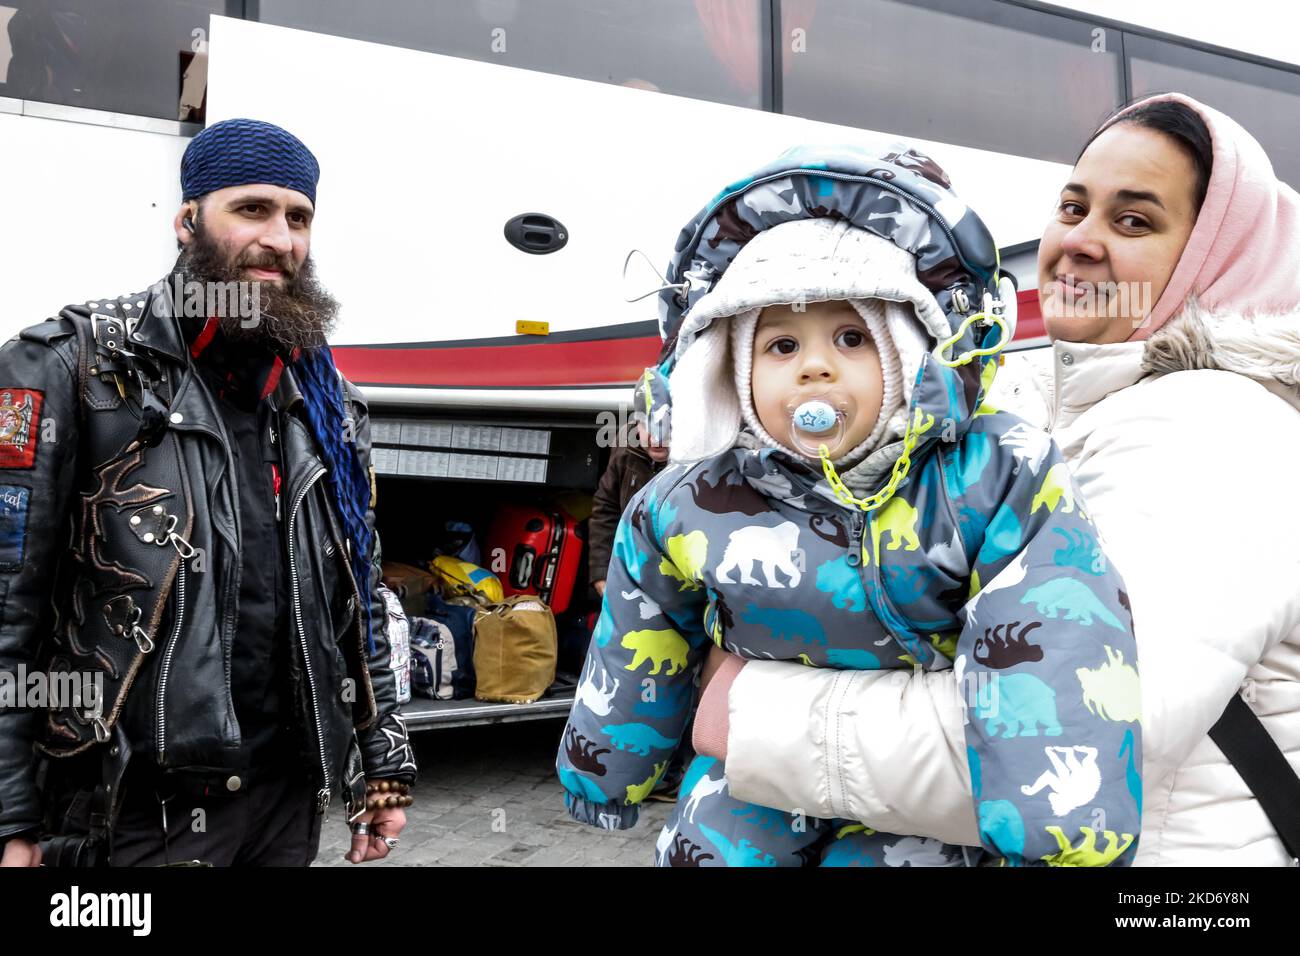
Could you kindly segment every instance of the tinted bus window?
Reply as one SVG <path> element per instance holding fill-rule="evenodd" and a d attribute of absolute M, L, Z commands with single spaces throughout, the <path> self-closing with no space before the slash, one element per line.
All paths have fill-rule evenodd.
<path fill-rule="evenodd" d="M 1085 22 L 987 0 L 819 0 L 781 0 L 782 111 L 852 126 L 1068 163 L 1094 128 L 1122 99 L 1121 37 L 1117 31 L 1096 28 Z"/>
<path fill-rule="evenodd" d="M 189 99 L 201 106 L 203 61 L 195 62 L 195 52 L 205 48 L 210 14 L 227 14 L 228 0 L 0 0 L 0 96 L 175 120 L 200 118 L 180 108 L 182 86 L 189 77 Z"/>
<path fill-rule="evenodd" d="M 1200 100 L 1231 117 L 1256 137 L 1267 152 L 1278 177 L 1296 188 L 1300 188 L 1300 73 L 1263 66 L 1212 53 L 1179 47 L 1166 42 L 1128 35 L 1126 39 L 1126 52 L 1129 56 L 1132 91 L 1135 97 L 1155 92 L 1176 91 L 1185 93 Z"/>
<path fill-rule="evenodd" d="M 713 3 L 678 0 L 469 0 L 454 3 L 425 0 L 373 0 L 362 7 L 353 0 L 260 0 L 258 18 L 263 22 L 530 69 L 751 107 L 762 106 L 762 81 L 768 44 L 761 16 L 766 0 Z"/>

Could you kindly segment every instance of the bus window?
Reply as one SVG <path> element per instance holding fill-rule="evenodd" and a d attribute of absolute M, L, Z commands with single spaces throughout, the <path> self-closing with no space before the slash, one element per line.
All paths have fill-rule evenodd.
<path fill-rule="evenodd" d="M 1108 113 L 1122 101 L 1123 82 L 1120 32 L 1093 27 L 1088 22 L 988 0 L 819 0 L 781 0 L 782 111 L 824 121 L 1059 162 L 1073 162 L 1077 148 Z"/>
<path fill-rule="evenodd" d="M 762 80 L 769 57 L 768 29 L 763 15 L 767 0 L 741 0 L 713 5 L 685 0 L 478 0 L 452 3 L 431 3 L 427 0 L 373 0 L 362 9 L 352 0 L 260 0 L 257 17 L 262 22 L 444 54 L 749 107 L 763 106 Z M 457 91 L 428 91 L 416 106 L 422 110 L 444 95 L 456 95 Z"/>
<path fill-rule="evenodd" d="M 0 96 L 173 120 L 198 118 L 190 107 L 182 118 L 180 107 L 182 85 L 188 81 L 190 87 L 186 99 L 197 105 L 202 102 L 201 75 L 193 66 L 196 52 L 206 49 L 209 15 L 228 13 L 228 0 L 0 0 Z"/>
<path fill-rule="evenodd" d="M 1300 137 L 1295 130 L 1300 113 L 1300 73 L 1284 70 L 1130 34 L 1126 35 L 1125 49 L 1130 61 L 1132 92 L 1135 97 L 1156 92 L 1179 91 L 1196 98 L 1230 116 L 1257 138 L 1269 156 L 1277 177 L 1300 189 Z"/>

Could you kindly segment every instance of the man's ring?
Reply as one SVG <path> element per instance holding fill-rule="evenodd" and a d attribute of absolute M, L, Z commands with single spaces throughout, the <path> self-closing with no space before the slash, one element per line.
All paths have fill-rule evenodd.
<path fill-rule="evenodd" d="M 366 822 L 359 822 L 353 825 L 352 829 L 353 835 L 364 836 L 370 835 L 370 825 Z"/>
<path fill-rule="evenodd" d="M 384 841 L 390 851 L 396 848 L 399 843 L 399 839 L 395 837 L 385 837 Z"/>

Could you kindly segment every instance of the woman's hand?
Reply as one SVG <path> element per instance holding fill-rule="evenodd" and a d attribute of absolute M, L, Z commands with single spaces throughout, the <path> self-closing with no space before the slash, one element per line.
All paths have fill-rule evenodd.
<path fill-rule="evenodd" d="M 702 668 L 700 676 L 700 691 L 702 697 L 709 682 L 717 671 L 727 659 L 733 655 L 719 647 L 714 645 L 710 650 Z"/>

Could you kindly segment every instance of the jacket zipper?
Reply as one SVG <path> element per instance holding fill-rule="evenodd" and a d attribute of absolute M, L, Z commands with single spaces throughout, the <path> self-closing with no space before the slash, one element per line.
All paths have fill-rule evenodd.
<path fill-rule="evenodd" d="M 851 531 L 851 544 L 856 550 L 857 558 L 860 563 L 865 563 L 863 552 L 865 548 L 865 536 L 866 518 L 864 513 L 859 509 L 853 509 L 850 513 L 852 526 Z"/>
<path fill-rule="evenodd" d="M 157 718 L 156 747 L 158 764 L 163 765 L 165 756 L 165 692 L 174 650 L 183 625 L 185 602 L 186 563 L 183 557 L 178 564 L 177 575 L 177 594 L 175 620 L 161 663 L 157 699 Z"/>
<path fill-rule="evenodd" d="M 331 780 L 326 753 L 320 715 L 319 699 L 310 661 L 308 643 L 302 623 L 301 597 L 297 570 L 294 555 L 294 530 L 298 510 L 309 489 L 326 470 L 322 467 L 313 472 L 295 497 L 289 514 L 288 529 L 288 551 L 294 616 L 310 690 L 323 782 L 323 788 L 317 792 L 317 813 L 324 813 L 331 801 Z"/>

